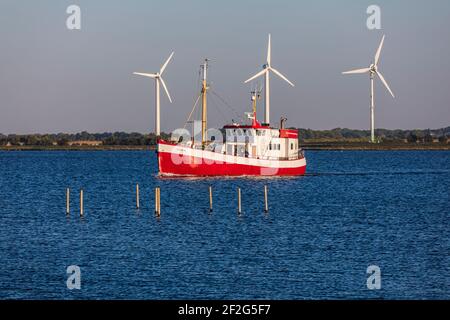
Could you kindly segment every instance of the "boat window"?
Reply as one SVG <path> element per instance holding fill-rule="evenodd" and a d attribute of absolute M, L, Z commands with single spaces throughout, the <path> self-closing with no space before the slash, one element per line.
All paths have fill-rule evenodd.
<path fill-rule="evenodd" d="M 291 143 L 291 150 L 295 149 L 294 148 L 294 143 Z"/>
<path fill-rule="evenodd" d="M 269 144 L 269 150 L 272 150 L 272 144 Z"/>

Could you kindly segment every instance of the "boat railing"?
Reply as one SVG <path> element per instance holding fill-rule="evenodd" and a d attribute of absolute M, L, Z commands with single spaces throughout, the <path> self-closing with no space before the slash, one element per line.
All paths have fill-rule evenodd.
<path fill-rule="evenodd" d="M 303 150 L 298 150 L 298 154 L 291 156 L 285 157 L 263 156 L 254 156 L 246 154 L 234 154 L 234 155 L 234 156 L 238 156 L 251 159 L 262 160 L 285 161 L 302 159 L 304 158 L 304 154 Z M 191 148 L 195 150 L 202 150 L 226 154 L 225 151 L 221 152 L 216 151 L 215 148 L 217 145 L 213 144 L 209 144 L 205 146 L 198 144 L 194 143 L 193 145 L 191 141 L 188 142 L 179 144 L 182 145 L 180 146 Z M 233 154 L 228 154 L 229 155 L 233 155 Z"/>
<path fill-rule="evenodd" d="M 298 154 L 298 159 L 302 159 L 305 158 L 304 151 L 303 149 L 299 149 Z"/>

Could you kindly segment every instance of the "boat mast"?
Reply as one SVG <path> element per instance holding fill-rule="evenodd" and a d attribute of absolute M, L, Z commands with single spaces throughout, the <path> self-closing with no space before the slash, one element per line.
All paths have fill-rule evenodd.
<path fill-rule="evenodd" d="M 202 95 L 202 145 L 205 145 L 207 139 L 206 135 L 207 125 L 207 90 L 209 89 L 207 85 L 207 75 L 208 63 L 208 59 L 205 59 L 204 63 L 201 67 L 203 72 L 202 89 L 201 93 Z"/>
<path fill-rule="evenodd" d="M 256 126 L 256 120 L 257 114 L 256 116 L 257 99 L 261 98 L 259 92 L 253 91 L 251 92 L 252 106 L 252 111 L 253 115 L 252 122 L 252 126 Z"/>

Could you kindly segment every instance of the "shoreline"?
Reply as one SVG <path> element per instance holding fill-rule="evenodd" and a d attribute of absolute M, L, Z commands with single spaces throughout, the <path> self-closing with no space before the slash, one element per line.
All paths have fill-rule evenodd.
<path fill-rule="evenodd" d="M 418 144 L 414 145 L 402 144 L 402 145 L 358 143 L 304 143 L 299 145 L 306 151 L 450 151 L 450 145 L 440 144 Z M 117 145 L 113 146 L 7 146 L 0 146 L 0 150 L 5 152 L 10 151 L 152 151 L 156 149 L 155 146 L 134 146 Z"/>
<path fill-rule="evenodd" d="M 155 150 L 155 146 L 70 146 L 72 147 L 66 146 L 10 146 L 8 147 L 4 146 L 0 146 L 0 151 L 148 151 Z"/>
<path fill-rule="evenodd" d="M 381 144 L 359 143 L 306 143 L 302 145 L 303 150 L 324 151 L 450 151 L 450 145 L 446 144 Z"/>

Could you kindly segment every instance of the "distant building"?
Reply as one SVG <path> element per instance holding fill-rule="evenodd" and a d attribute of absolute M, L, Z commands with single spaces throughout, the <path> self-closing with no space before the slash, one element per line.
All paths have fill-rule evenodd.
<path fill-rule="evenodd" d="M 96 141 L 98 140 L 93 141 L 87 140 L 78 140 L 74 141 L 69 141 L 68 144 L 70 146 L 99 146 L 103 145 L 103 142 L 101 141 Z"/>

